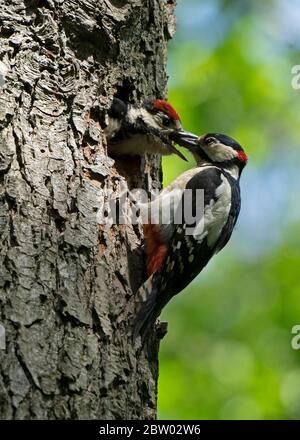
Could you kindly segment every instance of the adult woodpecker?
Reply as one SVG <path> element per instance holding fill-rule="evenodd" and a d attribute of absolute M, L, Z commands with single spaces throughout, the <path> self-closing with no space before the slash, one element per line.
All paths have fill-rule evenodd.
<path fill-rule="evenodd" d="M 175 137 L 180 145 L 181 137 L 175 135 L 180 132 L 182 135 L 183 131 L 179 116 L 175 109 L 165 100 L 157 99 L 150 101 L 146 101 L 139 105 L 133 105 L 114 97 L 111 107 L 108 112 L 108 124 L 104 131 L 108 141 L 109 152 L 116 155 L 142 155 L 146 153 L 166 155 L 175 154 L 186 160 L 182 153 L 176 149 L 173 143 Z M 173 134 L 174 138 L 170 138 Z"/>
<path fill-rule="evenodd" d="M 192 196 L 189 208 L 194 210 L 197 202 L 196 189 L 204 189 L 204 204 L 203 215 L 198 224 L 187 224 L 184 219 L 180 225 L 172 221 L 168 224 L 149 224 L 144 226 L 148 275 L 149 277 L 137 292 L 138 298 L 142 302 L 134 324 L 134 339 L 140 334 L 143 340 L 165 305 L 177 294 L 183 290 L 202 270 L 213 256 L 225 246 L 230 238 L 237 220 L 240 210 L 240 193 L 239 180 L 243 169 L 247 162 L 247 157 L 240 144 L 228 136 L 216 133 L 210 133 L 200 137 L 190 134 L 179 133 L 181 143 L 185 145 L 194 155 L 197 166 L 181 175 L 165 189 L 161 193 L 158 199 L 148 205 L 150 211 L 153 207 L 170 205 L 171 215 L 183 209 L 182 199 L 184 195 L 180 190 L 191 189 Z M 192 226 L 192 235 L 187 235 L 187 231 Z"/>

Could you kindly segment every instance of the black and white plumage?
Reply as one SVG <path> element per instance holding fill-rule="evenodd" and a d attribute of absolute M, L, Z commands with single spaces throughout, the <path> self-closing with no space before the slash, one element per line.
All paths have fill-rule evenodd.
<path fill-rule="evenodd" d="M 239 215 L 241 202 L 239 181 L 241 173 L 247 161 L 247 157 L 242 148 L 238 143 L 228 136 L 219 134 L 208 134 L 199 138 L 190 134 L 185 139 L 185 146 L 192 151 L 197 163 L 197 167 L 184 173 L 173 182 L 160 194 L 159 199 L 162 207 L 171 202 L 173 213 L 178 209 L 182 209 L 180 190 L 185 189 L 191 189 L 193 195 L 191 201 L 192 209 L 195 210 L 196 198 L 196 189 L 204 189 L 204 210 L 200 229 L 195 225 L 169 223 L 169 224 L 145 225 L 145 241 L 149 278 L 141 287 L 137 294 L 143 301 L 136 317 L 134 332 L 135 339 L 139 334 L 144 338 L 165 306 L 173 296 L 181 291 L 202 271 L 214 254 L 218 252 L 226 245 L 230 238 Z M 187 227 L 194 227 L 193 235 L 186 235 Z M 173 201 L 170 194 L 175 194 Z"/>
<path fill-rule="evenodd" d="M 180 146 L 181 142 L 181 137 L 189 134 L 183 130 L 178 113 L 167 101 L 158 99 L 151 101 L 145 101 L 139 105 L 133 105 L 114 97 L 111 107 L 108 112 L 109 119 L 108 124 L 104 131 L 108 141 L 108 147 L 109 153 L 116 155 L 142 155 L 146 153 L 166 155 L 175 154 L 186 160 L 182 153 L 175 148 L 174 143 L 176 136 L 176 141 Z"/>

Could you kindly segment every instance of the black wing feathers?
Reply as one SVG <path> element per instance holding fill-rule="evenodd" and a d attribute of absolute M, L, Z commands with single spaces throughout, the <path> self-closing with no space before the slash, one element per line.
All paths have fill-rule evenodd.
<path fill-rule="evenodd" d="M 222 177 L 225 176 L 230 183 L 232 196 L 232 201 L 227 221 L 223 229 L 219 239 L 212 247 L 209 246 L 205 235 L 199 240 L 192 235 L 187 235 L 186 230 L 182 224 L 175 225 L 175 231 L 169 246 L 169 255 L 163 267 L 156 273 L 153 276 L 152 282 L 148 286 L 147 300 L 142 306 L 137 316 L 134 335 L 140 334 L 144 338 L 164 307 L 170 300 L 175 295 L 183 290 L 201 271 L 206 265 L 215 252 L 223 248 L 230 238 L 240 210 L 240 194 L 238 182 L 228 174 L 217 168 L 213 167 L 211 168 L 205 168 L 190 179 L 185 188 L 193 190 L 192 203 L 192 208 L 197 202 L 196 193 L 196 189 L 204 189 L 204 206 L 209 206 L 212 199 L 215 201 L 218 199 L 217 190 L 222 184 Z"/>

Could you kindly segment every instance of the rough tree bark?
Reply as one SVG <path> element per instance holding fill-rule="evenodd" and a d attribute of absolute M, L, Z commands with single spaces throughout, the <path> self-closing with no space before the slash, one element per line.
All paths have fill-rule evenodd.
<path fill-rule="evenodd" d="M 166 90 L 166 43 L 174 31 L 173 0 L 0 0 L 0 59 L 8 70 L 0 92 L 0 321 L 6 332 L 6 350 L 0 350 L 0 418 L 8 419 L 153 419 L 156 415 L 158 341 L 154 334 L 151 350 L 133 346 L 126 321 L 117 326 L 117 319 L 136 288 L 145 278 L 141 227 L 114 226 L 108 231 L 97 224 L 95 213 L 99 208 L 105 189 L 110 188 L 117 192 L 123 180 L 128 179 L 131 187 L 141 187 L 148 190 L 160 187 L 161 175 L 159 158 L 111 160 L 107 155 L 103 129 L 105 122 L 105 112 L 113 95 L 135 102 L 145 98 L 164 97 Z"/>

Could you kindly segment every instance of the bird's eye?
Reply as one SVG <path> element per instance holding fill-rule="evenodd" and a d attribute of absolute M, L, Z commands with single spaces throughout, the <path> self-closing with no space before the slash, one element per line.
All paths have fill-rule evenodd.
<path fill-rule="evenodd" d="M 211 137 L 209 137 L 205 139 L 205 143 L 208 144 L 214 143 L 215 142 L 215 138 Z"/>
<path fill-rule="evenodd" d="M 168 127 L 169 126 L 172 124 L 172 120 L 168 117 L 164 116 L 163 118 L 162 116 L 162 121 L 163 125 Z"/>

